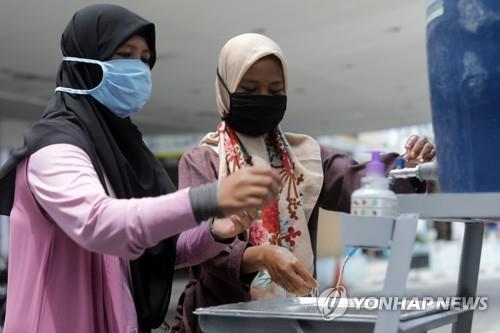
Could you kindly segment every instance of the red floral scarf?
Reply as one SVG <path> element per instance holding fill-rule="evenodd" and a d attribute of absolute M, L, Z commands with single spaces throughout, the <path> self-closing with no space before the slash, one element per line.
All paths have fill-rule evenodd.
<path fill-rule="evenodd" d="M 304 182 L 304 173 L 297 170 L 293 154 L 287 140 L 279 128 L 264 137 L 269 163 L 272 168 L 278 169 L 283 180 L 283 187 L 279 198 L 263 210 L 257 220 L 253 222 L 248 231 L 248 240 L 253 245 L 259 245 L 270 244 L 284 247 L 288 249 L 312 271 L 314 267 L 313 254 L 310 237 L 307 225 L 308 218 L 305 213 L 302 200 L 303 192 L 300 187 Z M 219 138 L 225 138 L 219 141 L 219 147 L 223 148 L 223 152 L 219 151 L 219 156 L 221 160 L 219 175 L 226 176 L 242 168 L 252 165 L 252 156 L 245 148 L 234 131 L 221 122 L 218 129 Z M 286 296 L 286 291 L 273 282 L 266 270 L 259 272 L 253 281 L 251 287 L 252 299 L 269 299 Z"/>

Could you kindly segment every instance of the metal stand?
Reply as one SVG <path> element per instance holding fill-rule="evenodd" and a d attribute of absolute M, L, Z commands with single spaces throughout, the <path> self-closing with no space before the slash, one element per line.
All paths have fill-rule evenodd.
<path fill-rule="evenodd" d="M 367 248 L 374 248 L 391 249 L 388 266 L 385 277 L 383 290 L 380 296 L 405 296 L 406 292 L 406 283 L 411 261 L 416 233 L 418 219 L 418 215 L 414 214 L 403 214 L 396 219 L 375 217 L 359 217 L 345 214 L 342 218 L 342 238 L 345 246 L 351 246 Z M 375 325 L 375 333 L 399 332 L 401 310 L 383 310 L 379 312 Z"/>
<path fill-rule="evenodd" d="M 396 218 L 360 217 L 344 214 L 342 218 L 342 237 L 344 245 L 357 247 L 391 249 L 388 267 L 381 296 L 397 296 L 404 297 L 406 293 L 406 284 L 412 257 L 418 219 L 437 219 L 443 221 L 467 223 L 463 242 L 457 291 L 456 296 L 463 297 L 474 297 L 476 293 L 483 236 L 483 224 L 485 220 L 500 220 L 500 193 L 479 193 L 477 194 L 434 194 L 428 195 L 414 194 L 398 196 L 400 216 Z M 309 298 L 286 298 L 272 301 L 257 301 L 197 309 L 194 313 L 199 316 L 201 328 L 208 333 L 220 333 L 229 332 L 250 333 L 312 332 L 317 333 L 335 332 L 352 333 L 403 333 L 423 333 L 438 327 L 453 324 L 453 333 L 471 333 L 473 314 L 472 310 L 421 311 L 410 316 L 400 311 L 383 311 L 367 313 L 354 309 L 331 321 L 326 321 L 317 308 L 316 300 Z"/>
<path fill-rule="evenodd" d="M 410 265 L 416 233 L 418 217 L 414 215 L 401 215 L 396 221 L 394 227 L 393 240 L 391 246 L 392 249 L 383 288 L 383 295 L 388 296 L 405 296 L 406 286 L 406 278 L 410 270 Z M 375 333 L 398 332 L 400 317 L 400 310 L 396 311 L 381 311 L 378 316 L 375 327 Z M 403 279 L 400 277 L 406 277 Z"/>
<path fill-rule="evenodd" d="M 484 226 L 482 223 L 466 223 L 464 237 L 462 245 L 462 252 L 461 257 L 459 277 L 457 289 L 457 295 L 467 297 L 473 297 L 476 295 L 477 283 L 480 265 L 480 261 L 482 246 Z M 472 326 L 473 312 L 469 311 L 460 315 L 453 326 L 453 333 L 464 333 L 471 332 Z"/>
<path fill-rule="evenodd" d="M 401 215 L 394 220 L 394 228 L 389 242 L 387 231 L 391 223 L 386 218 L 357 217 L 349 215 L 343 216 L 343 243 L 347 246 L 387 248 L 391 249 L 382 296 L 403 296 L 406 291 L 406 283 L 412 255 L 412 250 L 416 234 L 416 223 L 419 218 L 445 220 L 451 222 L 465 222 L 465 231 L 462 247 L 460 268 L 456 296 L 463 297 L 472 297 L 476 296 L 483 236 L 484 220 L 500 220 L 500 193 L 479 193 L 477 194 L 436 194 L 424 195 L 414 194 L 397 196 Z M 407 332 L 425 332 L 430 329 L 453 323 L 453 333 L 462 333 L 471 332 L 473 316 L 473 311 L 463 311 L 458 312 L 447 311 L 437 316 L 435 314 L 412 321 L 400 323 L 400 311 L 381 311 L 377 317 L 374 333 Z"/>

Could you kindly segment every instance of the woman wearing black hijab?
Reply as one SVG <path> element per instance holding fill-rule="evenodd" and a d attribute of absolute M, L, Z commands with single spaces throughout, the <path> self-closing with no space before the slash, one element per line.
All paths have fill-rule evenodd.
<path fill-rule="evenodd" d="M 199 263 L 218 253 L 230 240 L 247 226 L 235 220 L 225 224 L 212 222 L 197 223 L 217 215 L 226 215 L 246 209 L 252 211 L 270 203 L 279 191 L 279 177 L 269 169 L 246 169 L 220 183 L 176 192 L 174 186 L 159 162 L 144 144 L 140 132 L 128 116 L 142 107 L 149 97 L 151 89 L 150 71 L 156 60 L 154 25 L 124 8 L 110 5 L 92 5 L 75 13 L 62 35 L 61 46 L 64 58 L 58 74 L 56 91 L 40 121 L 33 125 L 25 134 L 25 143 L 0 170 L 0 213 L 11 217 L 7 314 L 4 332 L 146 332 L 161 325 L 168 308 L 174 267 Z"/>

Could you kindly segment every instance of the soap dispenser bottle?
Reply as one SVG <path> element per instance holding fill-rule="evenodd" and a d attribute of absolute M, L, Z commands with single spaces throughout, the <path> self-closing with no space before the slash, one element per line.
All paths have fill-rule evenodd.
<path fill-rule="evenodd" d="M 372 159 L 368 164 L 366 170 L 366 176 L 361 179 L 361 188 L 353 192 L 351 199 L 351 214 L 359 216 L 394 217 L 397 215 L 397 199 L 395 193 L 389 189 L 390 183 L 389 179 L 385 177 L 385 169 L 384 165 L 380 160 L 380 152 L 375 150 L 372 154 Z"/>

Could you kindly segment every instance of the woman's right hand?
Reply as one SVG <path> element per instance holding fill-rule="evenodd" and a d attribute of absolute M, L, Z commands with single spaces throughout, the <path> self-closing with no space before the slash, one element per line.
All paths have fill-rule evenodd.
<path fill-rule="evenodd" d="M 295 255 L 285 248 L 273 245 L 261 245 L 262 257 L 262 265 L 270 275 L 273 281 L 285 289 L 289 292 L 298 296 L 303 296 L 308 294 L 314 289 L 318 287 L 318 283 L 309 272 L 305 266 Z"/>
<path fill-rule="evenodd" d="M 215 236 L 222 239 L 227 239 L 235 237 L 244 231 L 257 219 L 258 215 L 256 210 L 245 210 L 237 214 L 229 216 L 231 217 L 219 219 L 219 218 L 214 219 L 213 225 L 214 227 Z"/>
<path fill-rule="evenodd" d="M 245 209 L 261 209 L 265 207 L 277 198 L 281 188 L 281 179 L 277 172 L 268 167 L 247 167 L 232 174 L 221 181 L 218 198 L 220 211 L 226 216 L 239 212 Z"/>

